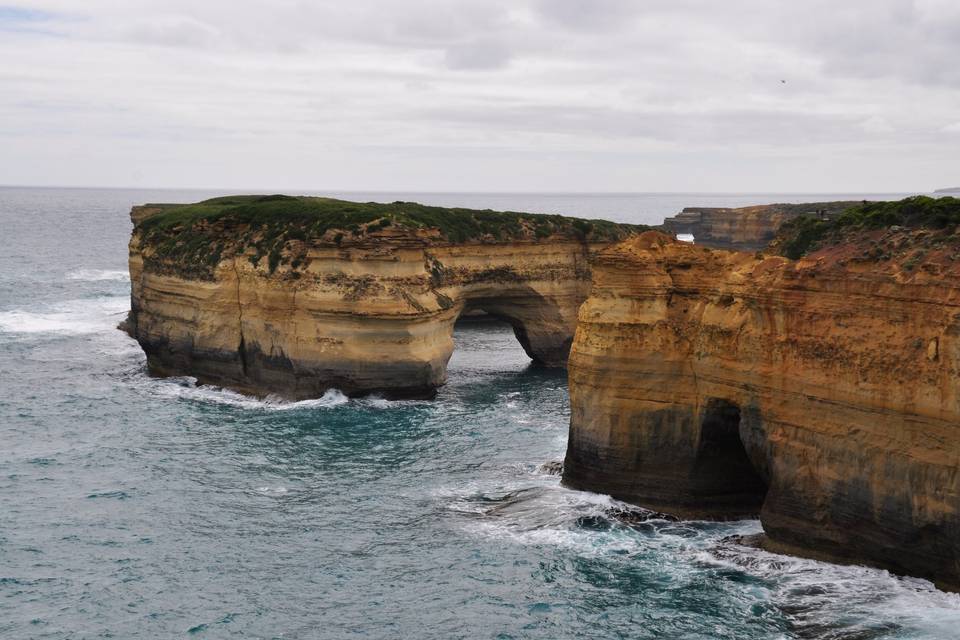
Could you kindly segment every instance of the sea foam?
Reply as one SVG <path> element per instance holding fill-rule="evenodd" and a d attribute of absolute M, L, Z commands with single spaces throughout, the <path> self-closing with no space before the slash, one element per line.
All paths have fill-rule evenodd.
<path fill-rule="evenodd" d="M 129 281 L 129 275 L 127 271 L 123 270 L 113 270 L 91 269 L 82 268 L 67 273 L 65 277 L 69 280 L 76 281 L 88 281 L 92 282 L 107 281 Z"/>
<path fill-rule="evenodd" d="M 219 387 L 198 384 L 194 377 L 153 378 L 143 374 L 139 382 L 151 394 L 162 397 L 248 409 L 275 411 L 285 411 L 318 408 L 330 408 L 349 403 L 349 398 L 338 389 L 330 389 L 319 398 L 299 401 L 289 401 L 276 396 L 268 396 L 262 399 Z"/>
<path fill-rule="evenodd" d="M 103 296 L 98 298 L 67 300 L 43 310 L 17 309 L 0 312 L 0 332 L 22 334 L 40 334 L 44 333 L 78 335 L 103 332 L 114 329 L 129 305 L 129 301 L 126 296 Z"/>

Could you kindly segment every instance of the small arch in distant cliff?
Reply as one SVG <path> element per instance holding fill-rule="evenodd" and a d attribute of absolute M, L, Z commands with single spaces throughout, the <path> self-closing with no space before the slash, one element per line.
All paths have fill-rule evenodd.
<path fill-rule="evenodd" d="M 702 409 L 698 444 L 692 472 L 692 483 L 695 491 L 722 510 L 728 510 L 733 514 L 759 514 L 767 492 L 767 483 L 751 461 L 741 436 L 741 410 L 739 405 L 728 400 L 710 397 Z"/>

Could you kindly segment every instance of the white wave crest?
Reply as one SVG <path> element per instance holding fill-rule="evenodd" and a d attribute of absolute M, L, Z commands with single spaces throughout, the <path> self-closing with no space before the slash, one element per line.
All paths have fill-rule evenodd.
<path fill-rule="evenodd" d="M 700 553 L 697 559 L 706 566 L 719 565 L 739 570 L 762 579 L 770 585 L 771 597 L 774 602 L 790 610 L 793 627 L 799 631 L 816 630 L 820 637 L 854 637 L 858 630 L 866 637 L 878 637 L 877 629 L 899 629 L 902 637 L 924 637 L 939 638 L 956 637 L 954 631 L 960 623 L 960 594 L 939 591 L 932 583 L 923 579 L 897 576 L 881 569 L 852 565 L 842 565 L 771 553 L 762 550 L 731 545 L 723 545 Z"/>
<path fill-rule="evenodd" d="M 245 409 L 254 409 L 274 411 L 285 411 L 318 408 L 330 408 L 349 403 L 349 398 L 337 389 L 330 389 L 319 398 L 299 401 L 288 401 L 273 395 L 261 399 L 234 391 L 214 386 L 198 385 L 196 379 L 191 377 L 163 378 L 152 378 L 145 376 L 144 383 L 152 394 L 164 397 L 229 406 Z"/>
<path fill-rule="evenodd" d="M 537 481 L 524 487 L 493 494 L 486 492 L 476 493 L 454 488 L 441 488 L 433 492 L 435 496 L 447 503 L 447 508 L 468 517 L 461 524 L 472 533 L 520 545 L 553 546 L 566 549 L 584 556 L 594 556 L 636 552 L 651 543 L 620 527 L 601 532 L 579 526 L 578 522 L 591 519 L 608 520 L 610 511 L 631 510 L 637 509 L 606 495 L 572 490 L 559 485 L 559 478 L 555 476 L 537 478 L 533 476 L 527 479 Z M 673 523 L 651 520 L 652 526 L 662 527 Z M 681 540 L 674 536 L 659 536 L 664 539 Z"/>
<path fill-rule="evenodd" d="M 256 492 L 268 496 L 275 497 L 279 497 L 288 494 L 289 490 L 283 486 L 272 487 L 268 486 L 262 486 L 256 488 Z"/>
<path fill-rule="evenodd" d="M 100 281 L 129 281 L 129 275 L 127 271 L 123 270 L 80 269 L 68 272 L 65 279 L 77 281 L 89 281 L 93 282 Z"/>
<path fill-rule="evenodd" d="M 130 304 L 126 296 L 106 296 L 96 298 L 64 301 L 44 311 L 18 309 L 0 312 L 0 332 L 23 334 L 32 334 L 49 333 L 76 335 L 113 331 Z"/>
<path fill-rule="evenodd" d="M 398 407 L 422 405 L 432 405 L 432 402 L 428 400 L 404 399 L 394 399 L 396 400 L 387 399 L 379 395 L 375 394 L 355 399 L 356 403 L 367 408 L 378 409 L 389 409 Z"/>

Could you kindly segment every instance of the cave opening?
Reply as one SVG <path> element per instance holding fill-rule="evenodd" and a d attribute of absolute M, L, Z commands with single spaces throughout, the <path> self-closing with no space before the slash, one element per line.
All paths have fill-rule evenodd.
<path fill-rule="evenodd" d="M 767 481 L 751 461 L 742 437 L 740 406 L 728 400 L 717 398 L 710 398 L 701 412 L 700 435 L 693 472 L 696 491 L 702 499 L 721 515 L 732 517 L 758 515 L 767 492 Z"/>

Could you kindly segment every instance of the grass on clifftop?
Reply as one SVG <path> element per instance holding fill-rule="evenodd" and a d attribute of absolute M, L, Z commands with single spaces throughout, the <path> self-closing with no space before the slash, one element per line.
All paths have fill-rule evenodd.
<path fill-rule="evenodd" d="M 798 259 L 816 249 L 848 240 L 860 232 L 892 227 L 902 227 L 906 229 L 927 229 L 952 233 L 960 223 L 960 199 L 952 197 L 933 198 L 926 196 L 915 196 L 898 201 L 868 202 L 849 208 L 838 216 L 824 220 L 807 216 L 801 216 L 785 223 L 779 231 L 775 245 L 781 254 L 792 259 Z"/>
<path fill-rule="evenodd" d="M 361 241 L 371 233 L 390 228 L 417 230 L 436 230 L 448 242 L 536 240 L 558 235 L 584 241 L 612 241 L 621 239 L 646 227 L 552 215 L 436 207 L 409 202 L 379 203 L 362 203 L 319 197 L 275 195 L 244 195 L 221 197 L 185 205 L 147 205 L 161 207 L 161 211 L 143 220 L 138 226 L 143 243 L 153 249 L 150 260 L 156 265 L 160 261 L 196 276 L 210 276 L 213 268 L 225 254 L 250 253 L 252 263 L 266 255 L 271 273 L 280 264 L 297 261 L 289 250 L 291 241 L 345 244 Z"/>

